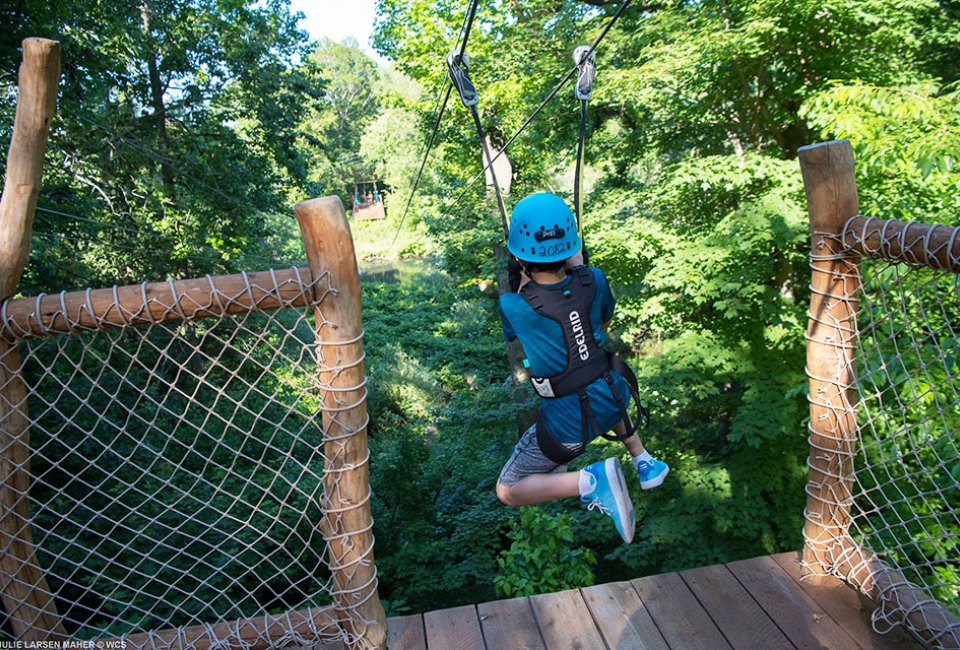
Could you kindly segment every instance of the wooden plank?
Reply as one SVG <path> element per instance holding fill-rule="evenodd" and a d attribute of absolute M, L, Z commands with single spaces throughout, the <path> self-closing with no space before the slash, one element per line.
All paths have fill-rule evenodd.
<path fill-rule="evenodd" d="M 812 598 L 842 627 L 864 648 L 871 650 L 919 650 L 923 647 L 914 641 L 902 629 L 896 629 L 885 635 L 879 635 L 873 629 L 870 619 L 875 605 L 841 580 L 834 577 L 821 578 L 817 583 L 807 580 L 801 580 L 800 554 L 796 551 L 771 556 L 774 561 Z"/>
<path fill-rule="evenodd" d="M 328 641 L 313 645 L 314 646 L 304 646 L 299 650 L 347 650 L 346 646 L 339 638 L 338 640 Z"/>
<path fill-rule="evenodd" d="M 484 650 L 485 647 L 476 609 L 473 605 L 464 606 L 429 612 L 424 615 L 427 647 L 431 650 Z"/>
<path fill-rule="evenodd" d="M 512 599 L 478 604 L 477 608 L 485 642 L 488 648 L 494 649 L 503 648 L 510 648 L 518 650 L 545 650 L 529 599 L 525 598 Z"/>
<path fill-rule="evenodd" d="M 724 565 L 715 565 L 681 572 L 680 575 L 726 638 L 734 648 L 750 650 L 759 647 L 769 650 L 790 650 L 794 647 L 748 592 Z"/>
<path fill-rule="evenodd" d="M 707 648 L 714 650 L 731 647 L 705 610 L 677 573 L 670 573 L 633 580 L 631 582 L 669 646 L 675 650 L 701 650 Z"/>
<path fill-rule="evenodd" d="M 388 618 L 387 623 L 388 634 L 387 639 L 387 650 L 426 650 L 426 641 L 423 618 L 420 614 Z"/>
<path fill-rule="evenodd" d="M 831 618 L 829 614 L 801 589 L 791 577 L 785 573 L 773 559 L 765 557 L 728 563 L 728 567 L 741 583 L 763 607 L 770 617 L 798 649 L 823 649 L 838 650 L 860 648 L 855 640 Z"/>
<path fill-rule="evenodd" d="M 593 650 L 605 647 L 602 637 L 579 590 L 568 590 L 561 592 L 531 596 L 530 601 L 546 647 L 552 650 Z"/>
<path fill-rule="evenodd" d="M 608 647 L 613 648 L 630 648 L 638 650 L 668 650 L 669 647 L 634 588 L 626 581 L 580 589 L 585 601 Z"/>

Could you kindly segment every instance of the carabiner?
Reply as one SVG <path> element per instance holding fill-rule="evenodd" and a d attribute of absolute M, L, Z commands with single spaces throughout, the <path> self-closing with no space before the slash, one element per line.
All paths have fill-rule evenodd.
<path fill-rule="evenodd" d="M 595 52 L 588 46 L 582 45 L 575 48 L 573 54 L 573 58 L 578 71 L 577 80 L 575 87 L 575 95 L 577 99 L 582 101 L 589 100 L 592 95 L 593 82 L 596 75 Z"/>
<path fill-rule="evenodd" d="M 447 55 L 446 59 L 448 70 L 452 83 L 457 90 L 461 100 L 465 107 L 469 108 L 475 106 L 478 101 L 478 95 L 474 86 L 468 75 L 468 70 L 470 61 L 469 56 L 466 52 L 461 52 L 454 50 Z"/>

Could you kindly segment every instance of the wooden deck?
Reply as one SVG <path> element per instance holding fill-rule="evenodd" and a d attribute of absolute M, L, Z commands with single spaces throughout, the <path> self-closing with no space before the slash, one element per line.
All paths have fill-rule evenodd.
<path fill-rule="evenodd" d="M 520 650 L 524 649 L 639 650 L 657 649 L 721 650 L 730 648 L 751 650 L 802 649 L 920 649 L 898 630 L 884 637 L 873 632 L 870 623 L 871 604 L 862 602 L 859 594 L 838 580 L 819 586 L 801 582 L 797 553 L 788 553 L 551 594 L 484 603 L 388 619 L 388 647 L 393 650 Z"/>

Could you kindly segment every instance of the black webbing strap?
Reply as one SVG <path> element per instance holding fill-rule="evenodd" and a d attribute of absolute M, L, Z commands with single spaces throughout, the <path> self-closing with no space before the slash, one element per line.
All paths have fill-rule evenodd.
<path fill-rule="evenodd" d="M 583 243 L 582 215 L 583 211 L 582 202 L 583 170 L 585 154 L 585 141 L 587 114 L 587 100 L 580 100 L 580 121 L 575 169 L 574 188 L 574 210 L 578 232 Z"/>
<path fill-rule="evenodd" d="M 603 375 L 619 409 L 626 428 L 624 435 L 609 434 L 601 431 L 589 402 L 585 387 L 577 392 L 581 411 L 581 442 L 575 447 L 568 447 L 557 440 L 549 430 L 542 412 L 538 416 L 536 433 L 539 447 L 546 457 L 561 465 L 568 463 L 582 454 L 591 438 L 601 436 L 612 441 L 622 441 L 634 435 L 642 422 L 645 428 L 650 426 L 650 414 L 640 401 L 637 379 L 631 368 L 618 357 L 610 353 L 611 369 L 619 374 L 625 379 L 637 410 L 637 419 L 632 419 L 629 415 L 626 407 L 616 390 L 613 378 L 609 372 Z"/>
<path fill-rule="evenodd" d="M 508 277 L 508 282 L 511 293 L 515 293 L 518 292 L 520 288 L 521 277 L 523 270 L 523 268 L 517 259 L 511 255 L 509 255 L 507 263 Z"/>
<path fill-rule="evenodd" d="M 585 153 L 585 143 L 587 108 L 587 100 L 581 100 L 581 116 L 578 140 L 577 155 L 575 170 L 574 201 L 575 215 L 578 230 L 581 240 L 581 248 L 583 264 L 589 266 L 589 254 L 582 227 L 583 200 L 582 195 L 583 176 L 582 171 L 584 165 Z"/>
<path fill-rule="evenodd" d="M 649 427 L 651 418 L 648 410 L 643 405 L 640 399 L 638 381 L 634 372 L 620 357 L 610 352 L 610 359 L 611 369 L 621 375 L 625 380 L 637 409 L 637 419 L 632 421 L 627 414 L 625 407 L 615 391 L 614 395 L 625 421 L 628 425 L 627 432 L 624 438 L 628 437 L 637 431 L 642 420 L 645 428 Z M 611 383 L 611 390 L 614 388 Z"/>
<path fill-rule="evenodd" d="M 588 264 L 588 255 L 583 234 L 582 220 L 583 210 L 583 170 L 585 159 L 585 149 L 587 114 L 587 102 L 591 98 L 593 82 L 596 75 L 595 54 L 592 48 L 585 46 L 579 46 L 574 50 L 573 57 L 577 70 L 577 78 L 575 84 L 575 96 L 580 102 L 580 120 L 574 182 L 574 210 L 578 231 L 581 238 L 584 264 Z"/>
<path fill-rule="evenodd" d="M 448 54 L 447 59 L 448 72 L 453 85 L 457 90 L 463 104 L 469 109 L 482 147 L 484 168 L 489 170 L 496 196 L 497 204 L 500 214 L 505 241 L 509 239 L 509 229 L 506 211 L 499 183 L 493 165 L 493 161 L 477 108 L 478 94 L 469 76 L 469 56 L 464 52 L 453 51 Z"/>

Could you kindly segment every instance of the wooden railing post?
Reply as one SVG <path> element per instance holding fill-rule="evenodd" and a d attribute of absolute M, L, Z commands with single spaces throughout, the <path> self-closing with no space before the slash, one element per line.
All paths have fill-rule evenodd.
<path fill-rule="evenodd" d="M 811 303 L 807 332 L 807 372 L 809 379 L 809 450 L 804 557 L 805 574 L 822 575 L 830 572 L 835 557 L 848 545 L 857 434 L 855 407 L 857 396 L 853 363 L 857 332 L 856 312 L 860 289 L 859 258 L 842 254 L 841 236 L 844 223 L 859 212 L 852 148 L 847 140 L 841 140 L 801 148 L 798 153 L 806 194 L 811 232 Z"/>
<path fill-rule="evenodd" d="M 313 274 L 315 296 L 322 299 L 316 310 L 316 321 L 323 423 L 325 432 L 324 450 L 325 466 L 323 509 L 325 513 L 321 529 L 328 545 L 328 556 L 334 582 L 334 604 L 342 620 L 363 647 L 386 647 L 386 618 L 378 595 L 374 560 L 368 458 L 366 396 L 361 316 L 361 290 L 352 237 L 342 203 L 338 197 L 326 197 L 298 203 L 295 207 L 309 266 Z"/>
<path fill-rule="evenodd" d="M 0 502 L 3 508 L 0 517 L 0 593 L 16 639 L 23 641 L 62 640 L 65 635 L 50 592 L 36 558 L 29 518 L 28 502 L 30 455 L 26 389 L 20 376 L 21 362 L 17 344 L 0 339 Z M 15 292 L 28 259 L 33 220 L 41 183 L 49 127 L 55 113 L 60 68 L 59 43 L 44 39 L 30 38 L 23 41 L 23 60 L 19 74 L 19 92 L 13 135 L 7 159 L 6 176 L 0 207 L 0 301 L 10 297 Z"/>

